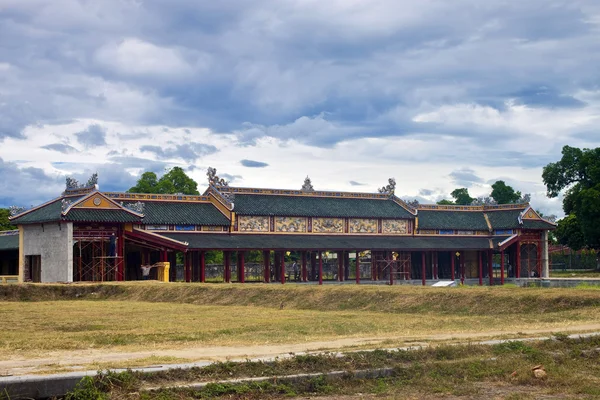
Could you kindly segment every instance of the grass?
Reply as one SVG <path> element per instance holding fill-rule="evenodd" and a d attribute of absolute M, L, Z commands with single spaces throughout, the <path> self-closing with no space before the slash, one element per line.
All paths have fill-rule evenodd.
<path fill-rule="evenodd" d="M 302 343 L 353 337 L 386 339 L 390 345 L 441 334 L 455 335 L 490 332 L 500 335 L 535 329 L 561 330 L 569 326 L 600 322 L 600 297 L 595 289 L 558 289 L 483 287 L 460 288 L 384 287 L 362 286 L 234 285 L 164 284 L 147 282 L 122 284 L 20 285 L 0 287 L 0 320 L 11 322 L 4 325 L 0 341 L 0 359 L 43 356 L 47 353 L 96 349 L 116 351 L 155 351 L 163 349 L 184 349 L 196 346 L 236 346 Z M 103 366 L 113 367 L 122 366 L 122 362 Z"/>
<path fill-rule="evenodd" d="M 412 351 L 380 351 L 349 353 L 339 358 L 330 355 L 298 356 L 273 362 L 218 363 L 207 367 L 154 373 L 127 372 L 119 374 L 109 372 L 101 374 L 94 379 L 88 378 L 66 399 L 85 398 L 169 399 L 216 398 L 241 399 L 268 399 L 304 397 L 338 398 L 345 396 L 388 398 L 499 398 L 503 399 L 568 398 L 597 398 L 600 394 L 600 337 L 574 340 L 564 338 L 533 343 L 509 342 L 491 346 L 470 345 L 460 346 L 444 346 Z M 285 380 L 282 376 L 306 372 L 351 371 L 378 368 L 393 368 L 391 376 L 384 378 L 358 379 L 350 373 L 341 378 L 316 377 L 307 379 Z M 260 382 L 229 383 L 223 380 L 253 377 L 279 377 Z M 202 389 L 174 387 L 188 382 L 211 382 Z M 548 376 L 541 379 L 534 377 L 532 367 L 542 364 Z"/>
<path fill-rule="evenodd" d="M 592 270 L 575 271 L 565 270 L 566 271 L 558 270 L 552 270 L 550 273 L 550 277 L 559 278 L 600 278 L 600 271 L 592 269 Z"/>

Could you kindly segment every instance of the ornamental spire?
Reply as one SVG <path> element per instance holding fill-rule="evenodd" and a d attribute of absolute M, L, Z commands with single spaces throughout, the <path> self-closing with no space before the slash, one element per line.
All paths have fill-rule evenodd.
<path fill-rule="evenodd" d="M 305 179 L 301 189 L 302 192 L 314 192 L 314 190 L 313 186 L 311 182 L 311 179 L 307 176 Z"/>
<path fill-rule="evenodd" d="M 395 194 L 395 190 L 396 184 L 395 178 L 389 178 L 388 181 L 388 185 L 378 189 L 379 193 L 386 194 L 390 196 L 391 197 Z"/>

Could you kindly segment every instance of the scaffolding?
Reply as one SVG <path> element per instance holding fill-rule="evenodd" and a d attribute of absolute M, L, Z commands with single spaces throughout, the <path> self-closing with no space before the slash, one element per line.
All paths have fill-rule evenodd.
<path fill-rule="evenodd" d="M 74 245 L 73 269 L 74 281 L 91 281 L 95 282 L 118 281 L 118 273 L 124 261 L 122 256 L 117 256 L 115 249 L 111 249 L 111 237 L 114 237 L 114 232 L 108 231 L 82 231 L 73 235 Z"/>
<path fill-rule="evenodd" d="M 399 253 L 387 254 L 383 257 L 376 257 L 375 261 L 377 268 L 382 273 L 378 277 L 379 279 L 383 278 L 390 281 L 391 285 L 396 281 L 403 280 L 411 280 L 411 252 L 399 252 Z"/>

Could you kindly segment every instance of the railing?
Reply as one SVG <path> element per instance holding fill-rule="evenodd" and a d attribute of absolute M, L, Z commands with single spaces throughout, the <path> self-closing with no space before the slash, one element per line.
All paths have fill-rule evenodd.
<path fill-rule="evenodd" d="M 18 283 L 19 277 L 18 275 L 0 275 L 0 283 L 4 284 L 11 283 Z"/>

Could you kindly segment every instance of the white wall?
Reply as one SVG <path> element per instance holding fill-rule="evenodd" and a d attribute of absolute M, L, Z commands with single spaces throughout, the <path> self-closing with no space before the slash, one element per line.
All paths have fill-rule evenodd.
<path fill-rule="evenodd" d="M 41 255 L 41 282 L 73 282 L 73 223 L 59 223 L 55 222 L 46 224 L 26 225 L 23 226 L 23 256 L 36 255 Z"/>

